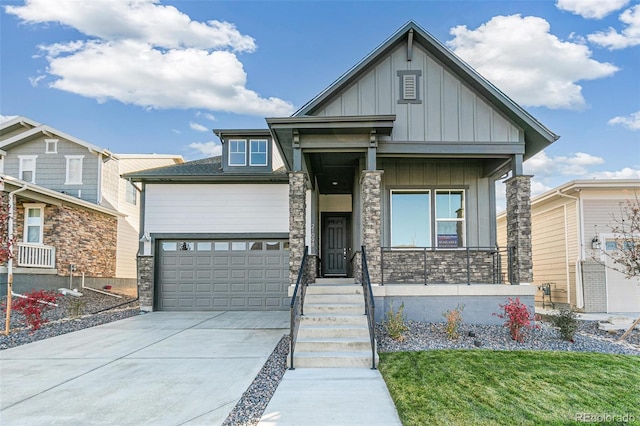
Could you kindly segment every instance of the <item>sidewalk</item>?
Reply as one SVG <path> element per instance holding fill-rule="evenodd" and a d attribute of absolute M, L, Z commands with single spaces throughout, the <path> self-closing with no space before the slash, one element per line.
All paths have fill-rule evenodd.
<path fill-rule="evenodd" d="M 308 426 L 375 425 L 401 425 L 395 406 L 379 371 L 363 368 L 301 368 L 294 370 L 288 370 L 268 405 L 258 426 L 283 426 L 304 425 Z"/>

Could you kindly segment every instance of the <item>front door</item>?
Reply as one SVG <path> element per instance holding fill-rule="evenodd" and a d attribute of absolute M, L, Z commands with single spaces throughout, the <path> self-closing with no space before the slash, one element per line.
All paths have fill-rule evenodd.
<path fill-rule="evenodd" d="M 350 213 L 344 213 L 340 214 L 332 213 L 323 213 L 322 220 L 323 224 L 322 231 L 322 257 L 321 259 L 323 276 L 348 276 L 351 250 L 350 247 L 349 229 L 350 223 Z"/>

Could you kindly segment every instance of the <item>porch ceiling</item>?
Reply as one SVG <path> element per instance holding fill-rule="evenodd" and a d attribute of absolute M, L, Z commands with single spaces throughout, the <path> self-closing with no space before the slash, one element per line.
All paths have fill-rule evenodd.
<path fill-rule="evenodd" d="M 345 153 L 312 153 L 307 156 L 311 171 L 313 175 L 317 179 L 318 189 L 321 194 L 352 194 L 356 167 L 360 158 L 365 154 L 357 153 L 343 152 Z"/>

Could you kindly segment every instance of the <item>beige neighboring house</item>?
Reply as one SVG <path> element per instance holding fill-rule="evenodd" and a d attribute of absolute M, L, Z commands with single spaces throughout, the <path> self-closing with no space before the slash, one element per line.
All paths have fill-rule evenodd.
<path fill-rule="evenodd" d="M 540 287 L 535 299 L 537 305 L 553 303 L 555 307 L 568 305 L 582 309 L 586 312 L 640 313 L 640 282 L 638 278 L 629 280 L 621 273 L 611 268 L 612 260 L 605 253 L 621 249 L 616 242 L 616 235 L 612 234 L 613 218 L 621 218 L 621 204 L 640 195 L 640 179 L 627 180 L 574 180 L 533 198 L 531 202 L 532 228 L 533 284 Z M 505 212 L 498 216 L 498 242 L 503 245 L 506 239 Z M 550 282 L 550 295 L 544 295 L 541 286 Z"/>
<path fill-rule="evenodd" d="M 136 257 L 139 241 L 140 204 L 139 187 L 120 176 L 126 173 L 183 163 L 183 158 L 178 155 L 136 154 L 116 154 L 56 129 L 25 117 L 17 117 L 0 125 L 0 174 L 4 182 L 0 189 L 15 201 L 14 230 L 16 236 L 14 282 L 18 292 L 35 288 L 68 286 L 70 273 L 79 278 L 84 275 L 89 285 L 98 286 L 109 285 L 120 290 L 135 293 Z M 7 282 L 7 265 L 0 265 L 0 285 Z"/>

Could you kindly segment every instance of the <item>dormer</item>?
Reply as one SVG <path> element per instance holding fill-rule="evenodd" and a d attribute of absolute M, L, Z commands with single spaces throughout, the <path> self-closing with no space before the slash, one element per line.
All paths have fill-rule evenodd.
<path fill-rule="evenodd" d="M 224 173 L 253 174 L 267 174 L 272 172 L 273 168 L 273 143 L 270 131 L 266 129 L 246 129 L 242 130 L 214 130 L 214 133 L 219 137 L 222 144 L 222 168 Z"/>

